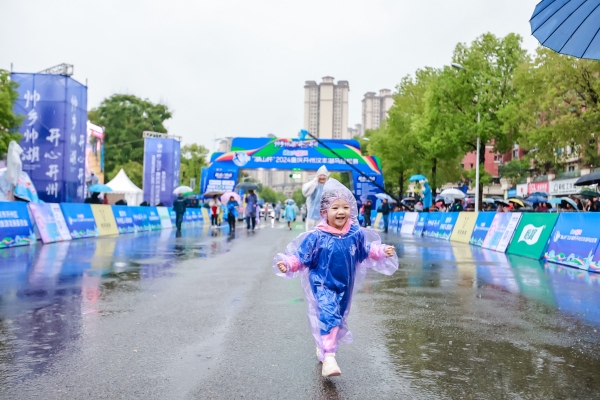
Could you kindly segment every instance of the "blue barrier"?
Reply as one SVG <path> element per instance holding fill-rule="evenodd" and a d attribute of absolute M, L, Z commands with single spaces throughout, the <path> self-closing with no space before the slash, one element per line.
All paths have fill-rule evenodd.
<path fill-rule="evenodd" d="M 0 248 L 29 245 L 37 241 L 34 231 L 33 225 L 29 215 L 27 204 L 22 202 L 0 202 Z"/>
<path fill-rule="evenodd" d="M 428 216 L 425 226 L 423 230 L 423 236 L 430 237 L 438 237 L 439 229 L 443 218 L 446 213 L 438 212 L 431 212 Z"/>
<path fill-rule="evenodd" d="M 423 232 L 423 231 L 428 220 L 429 213 L 420 213 L 419 217 L 418 218 L 417 223 L 413 232 L 413 234 L 418 236 L 422 236 Z"/>
<path fill-rule="evenodd" d="M 550 262 L 596 272 L 600 271 L 598 263 L 594 261 L 600 239 L 600 214 L 592 213 L 562 213 L 559 217 L 557 222 L 550 237 L 549 244 L 545 253 L 544 258 Z"/>
<path fill-rule="evenodd" d="M 93 237 L 98 237 L 99 233 L 93 213 L 90 204 L 72 203 L 61 203 L 60 206 L 66 223 L 71 235 L 72 239 L 77 239 Z"/>
<path fill-rule="evenodd" d="M 448 212 L 446 213 L 441 213 L 443 217 L 439 226 L 437 237 L 438 238 L 446 240 L 449 240 L 452 234 L 455 225 L 458 218 L 459 214 L 458 212 Z"/>
<path fill-rule="evenodd" d="M 133 214 L 132 207 L 126 206 L 112 206 L 112 208 L 115 219 L 119 233 L 120 234 L 134 233 L 136 231 L 135 227 Z"/>
<path fill-rule="evenodd" d="M 483 243 L 493 221 L 497 213 L 493 212 L 480 212 L 477 217 L 477 220 L 469 242 L 470 244 L 481 247 Z"/>

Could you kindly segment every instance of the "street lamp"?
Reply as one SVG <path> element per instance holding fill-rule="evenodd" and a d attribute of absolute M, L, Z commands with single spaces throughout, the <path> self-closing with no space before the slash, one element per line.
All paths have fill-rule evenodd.
<path fill-rule="evenodd" d="M 480 171 L 480 144 L 479 125 L 478 128 L 476 144 L 476 177 L 475 181 L 476 186 L 475 199 L 475 212 L 479 212 L 479 193 Z M 461 70 L 466 70 L 461 64 L 457 63 L 452 63 L 451 66 L 456 69 Z M 477 115 L 477 120 L 478 126 L 480 123 L 480 113 L 478 110 Z"/>

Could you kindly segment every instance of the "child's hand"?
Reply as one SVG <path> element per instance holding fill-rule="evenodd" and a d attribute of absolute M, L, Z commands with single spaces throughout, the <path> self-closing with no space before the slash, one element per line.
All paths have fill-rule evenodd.
<path fill-rule="evenodd" d="M 287 272 L 287 268 L 284 262 L 282 261 L 281 261 L 277 263 L 277 266 L 282 273 L 286 273 Z"/>
<path fill-rule="evenodd" d="M 385 250 L 384 251 L 387 258 L 392 257 L 395 253 L 395 247 L 393 246 L 386 246 Z"/>

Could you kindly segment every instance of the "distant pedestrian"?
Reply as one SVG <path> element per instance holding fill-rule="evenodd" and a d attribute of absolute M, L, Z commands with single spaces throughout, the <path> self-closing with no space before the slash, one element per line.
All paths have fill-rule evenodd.
<path fill-rule="evenodd" d="M 398 260 L 393 246 L 381 244 L 381 239 L 374 231 L 361 228 L 358 223 L 358 211 L 356 201 L 353 195 L 348 189 L 335 179 L 329 179 L 325 185 L 319 207 L 320 221 L 315 228 L 301 235 L 289 244 L 284 254 L 277 254 L 273 267 L 277 275 L 288 278 L 300 276 L 306 299 L 310 326 L 316 346 L 316 355 L 322 362 L 322 377 L 340 376 L 341 372 L 336 360 L 336 352 L 340 342 L 349 343 L 352 339 L 347 323 L 353 295 L 359 288 L 359 282 L 363 281 L 367 267 L 386 275 L 391 275 L 398 269 Z"/>
<path fill-rule="evenodd" d="M 464 211 L 464 210 L 461 199 L 455 199 L 453 204 L 452 205 L 449 210 L 451 212 L 460 212 Z"/>
<path fill-rule="evenodd" d="M 234 196 L 231 196 L 227 204 L 227 218 L 230 230 L 230 232 L 234 232 L 235 230 L 236 219 L 238 215 L 239 203 L 235 200 Z"/>
<path fill-rule="evenodd" d="M 176 216 L 176 225 L 177 233 L 181 233 L 181 228 L 185 213 L 187 208 L 186 201 L 183 197 L 183 193 L 179 193 L 177 198 L 174 202 L 173 207 L 173 211 L 175 212 Z"/>
<path fill-rule="evenodd" d="M 257 195 L 255 194 L 253 190 L 249 190 L 248 195 L 246 195 L 246 209 L 245 209 L 247 224 L 247 230 L 253 229 L 251 230 L 254 231 L 256 225 L 258 201 Z"/>
<path fill-rule="evenodd" d="M 222 211 L 222 205 L 217 195 L 214 195 L 212 199 L 209 202 L 209 209 L 211 217 L 211 225 L 214 229 L 215 228 L 219 226 L 219 217 Z"/>
<path fill-rule="evenodd" d="M 284 216 L 287 223 L 289 229 L 292 230 L 292 222 L 294 222 L 296 218 L 296 212 L 295 207 L 292 201 L 288 201 L 288 202 L 284 210 Z"/>
<path fill-rule="evenodd" d="M 384 224 L 384 233 L 388 233 L 389 218 L 390 210 L 390 206 L 387 198 L 384 198 L 382 203 L 378 211 L 382 213 L 382 217 Z"/>
<path fill-rule="evenodd" d="M 371 226 L 371 222 L 372 204 L 371 200 L 367 200 L 364 205 L 363 207 L 364 219 L 364 227 L 369 227 Z"/>
<path fill-rule="evenodd" d="M 282 210 L 282 206 L 280 201 L 279 200 L 274 208 L 275 214 L 275 220 L 278 221 L 280 220 Z"/>

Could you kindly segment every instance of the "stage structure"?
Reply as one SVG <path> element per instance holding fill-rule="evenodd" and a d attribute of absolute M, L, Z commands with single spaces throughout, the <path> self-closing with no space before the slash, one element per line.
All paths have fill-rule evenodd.
<path fill-rule="evenodd" d="M 180 137 L 154 132 L 144 132 L 144 155 L 143 182 L 144 200 L 153 206 L 161 203 L 165 206 L 172 206 L 174 198 L 173 190 L 179 186 L 180 178 Z"/>
<path fill-rule="evenodd" d="M 211 158 L 210 165 L 202 170 L 202 178 L 201 189 L 202 193 L 217 191 L 233 191 L 238 180 L 239 170 L 254 169 L 295 170 L 313 171 L 324 165 L 332 172 L 347 172 L 352 174 L 354 194 L 359 200 L 369 198 L 375 202 L 375 194 L 383 192 L 375 184 L 383 187 L 383 177 L 379 160 L 375 157 L 362 155 L 359 142 L 355 140 L 320 140 L 322 144 L 315 140 L 305 140 L 285 138 L 268 138 L 234 138 L 232 142 L 231 151 L 226 153 L 214 153 Z M 332 150 L 341 157 L 336 156 Z"/>
<path fill-rule="evenodd" d="M 18 131 L 24 136 L 20 144 L 24 151 L 22 155 L 23 170 L 29 174 L 41 200 L 52 203 L 65 202 L 83 202 L 85 194 L 85 163 L 87 104 L 87 87 L 73 79 L 67 74 L 72 71 L 72 65 L 70 70 L 60 70 L 61 73 L 11 73 L 11 79 L 19 84 L 17 89 L 19 96 L 14 108 L 15 113 L 23 115 L 25 119 Z"/>

